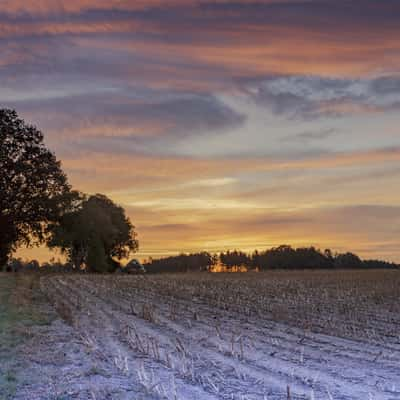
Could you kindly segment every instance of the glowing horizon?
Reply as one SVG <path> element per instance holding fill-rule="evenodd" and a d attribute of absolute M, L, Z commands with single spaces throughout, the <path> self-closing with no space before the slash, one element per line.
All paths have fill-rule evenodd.
<path fill-rule="evenodd" d="M 379 258 L 400 262 L 400 123 L 400 26 L 400 5 L 397 1 L 272 0 L 250 1 L 164 0 L 116 1 L 73 0 L 68 2 L 45 0 L 31 2 L 6 0 L 0 13 L 0 38 L 3 56 L 0 61 L 0 107 L 13 107 L 28 122 L 35 124 L 43 131 L 47 145 L 57 154 L 74 188 L 89 193 L 104 193 L 126 209 L 139 234 L 140 259 L 201 250 L 214 251 L 238 248 L 246 251 L 286 244 L 352 251 L 365 258 Z M 18 255 L 44 260 L 54 256 L 43 249 L 21 250 Z"/>

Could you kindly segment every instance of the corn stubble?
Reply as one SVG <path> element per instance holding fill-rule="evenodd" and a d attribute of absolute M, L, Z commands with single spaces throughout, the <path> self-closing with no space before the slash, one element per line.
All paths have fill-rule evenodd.
<path fill-rule="evenodd" d="M 129 377 L 132 387 L 139 386 L 152 396 L 162 399 L 293 399 L 400 399 L 400 271 L 316 271 L 278 272 L 231 274 L 197 274 L 133 276 L 43 276 L 40 287 L 58 307 L 62 304 L 62 314 L 82 335 L 90 352 L 109 362 L 115 369 L 115 373 Z"/>

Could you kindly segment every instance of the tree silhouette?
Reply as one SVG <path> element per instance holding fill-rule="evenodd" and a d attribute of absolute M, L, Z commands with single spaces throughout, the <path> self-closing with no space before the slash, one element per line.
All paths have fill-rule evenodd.
<path fill-rule="evenodd" d="M 337 255 L 334 261 L 334 264 L 335 268 L 339 268 L 341 269 L 345 268 L 349 269 L 354 268 L 358 268 L 362 267 L 363 263 L 361 259 L 356 255 L 352 253 L 348 252 L 349 253 L 341 254 Z"/>
<path fill-rule="evenodd" d="M 229 268 L 231 268 L 237 266 L 245 266 L 249 267 L 251 263 L 251 260 L 249 256 L 245 253 L 241 251 L 236 250 L 230 251 L 228 250 L 225 254 L 223 251 L 220 255 L 220 260 L 222 264 Z"/>
<path fill-rule="evenodd" d="M 256 250 L 251 254 L 236 250 L 223 252 L 213 255 L 206 253 L 184 254 L 158 259 L 152 259 L 145 265 L 147 272 L 178 272 L 201 271 L 208 271 L 210 266 L 219 264 L 220 263 L 233 270 L 235 267 L 244 266 L 249 270 L 259 270 L 263 271 L 275 269 L 341 269 L 345 268 L 350 269 L 371 268 L 380 269 L 399 269 L 399 265 L 380 260 L 362 260 L 354 254 L 350 253 L 334 253 L 329 249 L 322 251 L 313 247 L 294 248 L 288 245 L 283 245 L 263 251 Z"/>
<path fill-rule="evenodd" d="M 60 162 L 56 159 L 55 155 L 46 148 L 43 142 L 43 134 L 35 127 L 24 122 L 13 109 L 0 109 L 0 265 L 5 264 L 12 252 L 21 244 L 28 245 L 44 241 L 47 224 L 58 219 L 71 202 L 71 193 L 66 176 L 61 169 Z"/>
<path fill-rule="evenodd" d="M 64 214 L 61 219 L 50 227 L 50 237 L 47 244 L 51 248 L 60 248 L 63 253 L 67 255 L 70 262 L 78 269 L 84 266 L 91 272 L 114 272 L 119 266 L 118 262 L 114 261 L 114 257 L 119 260 L 127 257 L 138 249 L 138 243 L 134 227 L 126 216 L 124 209 L 118 206 L 105 196 L 100 194 L 96 194 L 87 198 L 82 196 L 81 203 L 71 212 Z"/>

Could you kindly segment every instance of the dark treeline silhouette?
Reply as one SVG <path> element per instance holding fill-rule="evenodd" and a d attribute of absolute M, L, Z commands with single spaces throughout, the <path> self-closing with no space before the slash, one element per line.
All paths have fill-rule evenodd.
<path fill-rule="evenodd" d="M 27 273 L 89 273 L 98 272 L 84 266 L 78 267 L 73 263 L 69 261 L 64 262 L 59 259 L 57 260 L 53 259 L 42 263 L 36 260 L 24 260 L 20 258 L 10 258 L 7 263 L 0 268 L 0 272 Z M 117 269 L 113 271 L 100 271 L 103 272 L 112 272 L 120 274 L 141 274 L 145 272 L 145 270 L 138 260 L 132 259 L 126 266 L 119 265 Z"/>
<path fill-rule="evenodd" d="M 144 265 L 146 272 L 150 273 L 169 272 L 184 272 L 207 271 L 211 265 L 213 265 L 216 261 L 210 253 L 206 252 L 199 252 L 201 253 L 185 254 L 181 254 L 177 256 L 172 256 L 164 258 L 158 259 L 151 259 L 147 262 Z"/>
<path fill-rule="evenodd" d="M 228 251 L 215 254 L 204 252 L 185 254 L 158 259 L 151 259 L 142 266 L 136 259 L 130 262 L 135 264 L 133 272 L 126 268 L 119 268 L 116 272 L 138 273 L 174 273 L 220 271 L 248 271 L 257 270 L 264 271 L 278 269 L 287 269 L 291 270 L 306 269 L 399 269 L 399 264 L 378 260 L 363 260 L 353 253 L 333 253 L 328 249 L 322 252 L 314 247 L 298 248 L 285 245 L 263 251 L 255 251 L 249 254 L 238 250 Z M 16 258 L 11 258 L 3 268 L 3 271 L 14 272 L 69 273 L 94 272 L 84 268 L 78 268 L 71 262 L 62 262 L 54 259 L 49 262 L 40 263 L 36 260 L 26 261 Z"/>
<path fill-rule="evenodd" d="M 284 245 L 262 252 L 254 252 L 251 257 L 253 265 L 259 267 L 261 270 L 266 269 L 316 269 L 335 268 L 335 263 L 337 256 L 333 256 L 331 250 L 326 250 L 323 252 L 313 247 L 295 248 L 285 245 Z M 361 267 L 361 265 L 353 267 Z"/>
<path fill-rule="evenodd" d="M 27 273 L 31 272 L 52 273 L 65 273 L 80 272 L 84 272 L 83 270 L 79 270 L 74 267 L 74 265 L 68 262 L 64 263 L 60 261 L 53 261 L 45 262 L 41 264 L 36 260 L 25 261 L 19 258 L 11 258 L 0 270 L 4 272 L 22 272 Z"/>
<path fill-rule="evenodd" d="M 223 252 L 216 256 L 217 258 L 213 257 L 223 265 L 229 268 L 231 267 L 240 266 L 253 267 L 252 258 L 252 257 L 244 252 L 236 250 L 232 251 L 229 251 L 229 250 L 225 253 Z"/>
<path fill-rule="evenodd" d="M 144 264 L 147 272 L 179 272 L 202 271 L 214 270 L 213 271 L 234 269 L 237 267 L 243 267 L 247 271 L 256 270 L 289 269 L 364 269 L 400 268 L 397 264 L 379 260 L 364 260 L 352 253 L 334 253 L 329 249 L 322 251 L 313 247 L 306 247 L 296 248 L 286 245 L 277 247 L 262 251 L 255 251 L 250 254 L 236 250 L 223 252 L 212 255 L 206 252 L 190 254 L 186 254 L 153 260 Z M 216 266 L 221 267 L 220 269 L 214 267 Z"/>

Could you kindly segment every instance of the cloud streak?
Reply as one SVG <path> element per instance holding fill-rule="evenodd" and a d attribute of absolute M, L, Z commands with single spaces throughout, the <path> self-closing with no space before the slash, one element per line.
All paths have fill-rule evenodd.
<path fill-rule="evenodd" d="M 291 118 L 303 118 L 308 119 L 324 117 L 330 117 L 335 118 L 352 114 L 367 114 L 398 110 L 400 106 L 400 76 L 392 76 L 368 79 L 329 79 L 316 76 L 295 76 L 274 77 L 256 82 L 252 82 L 244 86 L 245 91 L 258 105 L 266 107 L 276 114 L 287 116 Z"/>

